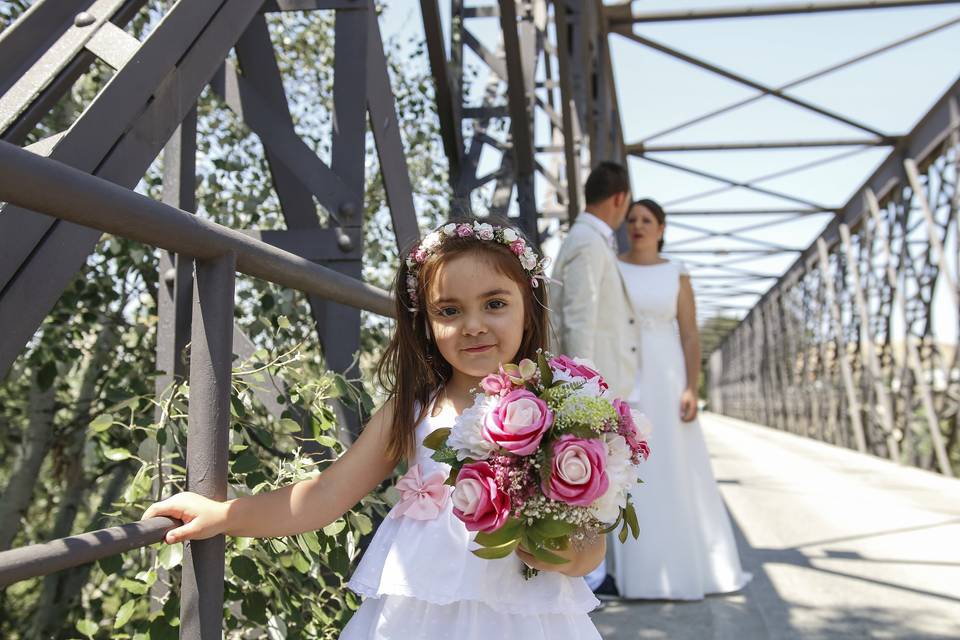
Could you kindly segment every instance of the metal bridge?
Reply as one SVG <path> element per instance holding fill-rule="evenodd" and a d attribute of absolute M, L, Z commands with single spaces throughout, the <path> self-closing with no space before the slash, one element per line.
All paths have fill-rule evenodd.
<path fill-rule="evenodd" d="M 572 221 L 584 204 L 580 186 L 593 162 L 632 157 L 783 201 L 782 208 L 677 210 L 670 214 L 708 220 L 686 228 L 731 247 L 673 249 L 692 266 L 703 319 L 726 311 L 739 321 L 708 358 L 708 431 L 722 488 L 739 529 L 746 566 L 760 577 L 744 593 L 695 605 L 617 603 L 596 616 L 608 637 L 943 637 L 960 634 L 960 562 L 955 543 L 960 512 L 955 474 L 960 470 L 960 368 L 956 345 L 937 333 L 935 293 L 945 296 L 957 323 L 960 135 L 960 79 L 913 125 L 891 133 L 800 97 L 792 88 L 959 24 L 960 15 L 784 84 L 770 86 L 641 34 L 643 24 L 883 11 L 959 3 L 940 0 L 789 3 L 657 12 L 587 0 L 508 0 L 479 4 L 422 0 L 419 5 L 453 200 L 451 210 L 507 214 L 542 242 Z M 327 364 L 349 373 L 360 345 L 360 311 L 390 316 L 393 305 L 385 292 L 362 282 L 365 137 L 372 130 L 397 246 L 409 245 L 420 233 L 378 19 L 371 0 L 194 0 L 165 3 L 165 16 L 141 41 L 126 27 L 147 8 L 148 0 L 38 0 L 0 36 L 0 302 L 0 375 L 6 375 L 105 232 L 137 241 L 160 252 L 159 270 L 158 393 L 175 378 L 190 378 L 188 488 L 215 498 L 226 498 L 231 355 L 251 355 L 255 346 L 233 320 L 235 277 L 239 273 L 304 292 Z M 615 39 L 624 39 L 751 90 L 752 97 L 671 127 L 678 131 L 767 96 L 858 132 L 852 137 L 673 144 L 624 140 L 611 51 Z M 197 100 L 207 87 L 261 140 L 287 230 L 232 229 L 196 215 Z M 840 207 L 823 204 L 665 159 L 687 153 L 834 147 L 888 149 L 885 159 Z M 333 93 L 335 121 L 327 162 L 295 132 L 266 20 L 270 12 L 334 12 Z M 8 584 L 157 542 L 171 522 L 155 519 L 0 553 L 0 583 Z M 222 538 L 187 545 L 182 586 L 181 637 L 220 638 L 225 545 Z M 747 235 L 776 222 L 731 229 L 710 222 L 731 215 L 779 215 L 781 222 L 824 213 L 829 221 L 813 244 L 794 248 Z M 67 129 L 47 132 L 41 124 L 77 80 L 95 64 L 108 66 L 113 76 Z M 163 154 L 162 202 L 133 191 L 151 164 Z M 749 261 L 775 254 L 796 256 L 783 273 L 764 272 Z M 727 303 L 746 280 L 763 284 L 743 306 Z M 496 22 L 500 46 L 491 49 L 473 26 Z M 192 342 L 189 370 L 176 356 Z M 341 408 L 341 418 L 355 430 L 357 415 Z M 480 158 L 486 152 L 500 161 L 491 171 Z"/>

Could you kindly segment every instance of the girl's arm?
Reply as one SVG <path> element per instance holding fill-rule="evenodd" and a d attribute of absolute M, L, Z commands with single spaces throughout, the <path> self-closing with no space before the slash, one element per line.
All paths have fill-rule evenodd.
<path fill-rule="evenodd" d="M 696 417 L 697 409 L 697 388 L 699 381 L 701 358 L 701 349 L 699 333 L 696 320 L 696 310 L 693 290 L 688 276 L 681 276 L 680 281 L 680 287 L 678 299 L 678 322 L 681 342 L 685 364 L 687 385 L 681 397 L 681 419 L 685 421 L 691 421 Z"/>
<path fill-rule="evenodd" d="M 267 493 L 219 502 L 188 492 L 179 494 L 150 506 L 141 519 L 159 516 L 168 516 L 182 520 L 185 524 L 168 532 L 165 539 L 169 544 L 191 539 L 205 539 L 222 533 L 246 537 L 271 537 L 291 535 L 319 529 L 337 519 L 380 484 L 392 471 L 396 463 L 386 455 L 389 430 L 392 422 L 393 404 L 391 400 L 374 414 L 358 438 L 346 452 L 320 475 Z"/>

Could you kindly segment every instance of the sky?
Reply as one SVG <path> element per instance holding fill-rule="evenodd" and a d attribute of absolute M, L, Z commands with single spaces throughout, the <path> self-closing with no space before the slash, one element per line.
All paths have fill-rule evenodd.
<path fill-rule="evenodd" d="M 757 95 L 756 91 L 614 34 L 609 38 L 624 137 L 627 143 L 669 144 L 826 139 L 865 139 L 873 135 L 769 96 L 691 127 L 659 136 L 654 135 L 712 110 Z M 633 27 L 635 33 L 774 88 L 908 36 L 960 18 L 960 6 L 936 5 L 923 7 L 756 18 L 648 24 Z M 710 266 L 731 257 L 679 253 L 684 249 L 717 251 L 751 248 L 750 238 L 801 251 L 812 244 L 832 215 L 717 215 L 668 218 L 671 211 L 794 207 L 796 202 L 736 188 L 634 157 L 628 163 L 635 195 L 653 198 L 665 205 L 668 213 L 667 249 L 676 251 L 670 257 L 691 264 L 702 317 L 722 312 L 726 304 L 740 309 L 726 311 L 739 317 L 775 280 L 769 279 L 738 283 L 738 287 L 755 293 L 737 296 L 711 289 L 709 277 L 723 272 Z M 957 78 L 960 67 L 960 22 L 927 36 L 841 70 L 791 88 L 788 93 L 887 135 L 906 134 Z M 830 208 L 843 206 L 889 153 L 889 148 L 856 146 L 789 150 L 652 153 L 650 157 L 739 181 L 788 172 L 756 184 L 791 198 Z M 418 0 L 392 0 L 380 21 L 385 36 L 423 37 Z M 633 11 L 663 11 L 745 5 L 783 4 L 783 0 L 644 0 L 632 2 Z M 737 267 L 777 277 L 796 261 L 797 252 L 747 259 Z M 471 19 L 468 24 L 482 43 L 495 50 L 500 40 L 498 19 Z M 956 311 L 942 312 L 946 303 L 943 292 L 937 295 L 939 334 L 956 338 Z M 702 233 L 683 225 L 727 232 L 753 224 L 761 228 L 735 234 L 736 238 L 704 239 Z M 439 1 L 444 23 L 448 22 L 449 1 Z M 833 158 L 828 162 L 799 171 L 790 168 Z M 485 167 L 497 165 L 496 153 L 487 153 Z M 948 252 L 956 256 L 956 237 L 948 239 Z M 542 200 L 547 185 L 540 179 L 537 193 Z M 534 127 L 541 140 L 545 126 L 539 120 Z"/>

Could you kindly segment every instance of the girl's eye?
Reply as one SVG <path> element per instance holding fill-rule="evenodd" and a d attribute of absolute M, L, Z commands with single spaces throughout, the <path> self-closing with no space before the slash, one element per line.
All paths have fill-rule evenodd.
<path fill-rule="evenodd" d="M 451 317 L 457 312 L 456 308 L 452 307 L 446 307 L 437 310 L 437 314 L 443 317 Z"/>
<path fill-rule="evenodd" d="M 506 302 L 501 300 L 493 300 L 488 303 L 489 307 L 493 309 L 500 309 L 506 307 Z"/>

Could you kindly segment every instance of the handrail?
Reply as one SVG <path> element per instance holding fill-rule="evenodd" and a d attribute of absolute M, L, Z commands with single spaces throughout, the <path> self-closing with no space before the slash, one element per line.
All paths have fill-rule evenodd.
<path fill-rule="evenodd" d="M 167 531 L 182 524 L 177 520 L 163 516 L 58 539 L 48 542 L 0 552 L 0 589 L 16 582 L 89 563 L 107 557 L 162 541 Z"/>
<path fill-rule="evenodd" d="M 394 316 L 394 302 L 387 292 L 246 235 L 239 231 L 188 213 L 52 159 L 40 156 L 0 140 L 0 200 L 88 227 L 199 259 L 211 259 L 233 251 L 237 257 L 237 270 L 245 274 L 341 303 L 390 317 Z"/>

